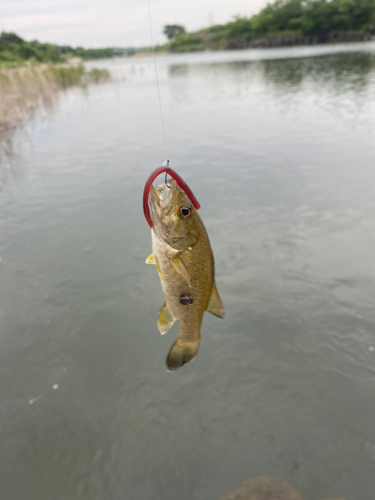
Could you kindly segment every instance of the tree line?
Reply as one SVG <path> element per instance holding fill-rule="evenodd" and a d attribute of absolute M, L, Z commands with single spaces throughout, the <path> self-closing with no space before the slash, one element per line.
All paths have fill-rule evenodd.
<path fill-rule="evenodd" d="M 270 3 L 257 14 L 250 17 L 236 16 L 233 21 L 226 24 L 212 26 L 194 33 L 186 33 L 182 26 L 177 26 L 181 29 L 179 34 L 175 29 L 176 35 L 172 41 L 162 48 L 168 48 L 173 51 L 202 50 L 206 48 L 218 48 L 223 49 L 233 47 L 235 41 L 241 39 L 244 46 L 259 37 L 294 35 L 314 37 L 320 41 L 325 41 L 330 33 L 337 32 L 345 33 L 356 32 L 360 36 L 366 33 L 375 34 L 375 0 L 278 0 Z M 171 34 L 171 30 L 165 35 Z"/>
<path fill-rule="evenodd" d="M 367 29 L 375 24 L 375 0 L 277 0 L 273 3 L 269 4 L 256 15 L 249 18 L 237 18 L 227 26 L 232 35 L 243 34 L 250 36 L 257 36 L 288 31 L 297 31 L 304 35 L 323 35 L 333 31 L 343 31 L 354 30 L 359 31 Z"/>
<path fill-rule="evenodd" d="M 34 60 L 40 62 L 56 63 L 63 62 L 72 57 L 79 57 L 83 59 L 93 59 L 106 58 L 114 56 L 114 48 L 86 49 L 80 47 L 74 48 L 68 45 L 63 46 L 47 43 L 41 43 L 36 40 L 29 42 L 26 41 L 14 33 L 8 32 L 2 32 L 0 35 L 0 62 L 11 64 L 20 64 L 27 60 Z"/>

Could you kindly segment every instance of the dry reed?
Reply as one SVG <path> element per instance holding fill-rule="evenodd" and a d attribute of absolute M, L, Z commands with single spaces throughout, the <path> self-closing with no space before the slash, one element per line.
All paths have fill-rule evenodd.
<path fill-rule="evenodd" d="M 37 108 L 41 106 L 48 107 L 52 104 L 53 98 L 58 90 L 72 86 L 82 86 L 91 83 L 99 83 L 110 79 L 110 75 L 107 70 L 97 69 L 86 71 L 83 65 L 59 66 L 41 64 L 29 65 L 18 68 L 0 70 L 0 133 L 12 129 L 21 123 L 26 119 L 31 117 Z"/>

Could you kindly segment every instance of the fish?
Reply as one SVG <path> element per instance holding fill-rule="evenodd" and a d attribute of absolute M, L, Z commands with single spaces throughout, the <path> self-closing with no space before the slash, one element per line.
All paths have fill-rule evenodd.
<path fill-rule="evenodd" d="M 149 178 L 144 190 L 144 209 L 146 218 L 151 227 L 152 252 L 146 259 L 146 264 L 155 264 L 159 275 L 163 292 L 165 296 L 165 301 L 159 313 L 157 324 L 161 334 L 165 334 L 177 320 L 179 324 L 179 333 L 166 358 L 167 371 L 173 371 L 192 361 L 196 357 L 200 342 L 200 331 L 204 313 L 206 311 L 220 318 L 224 318 L 224 308 L 215 283 L 215 268 L 213 254 L 206 229 L 197 211 L 200 205 L 188 187 L 176 172 L 169 168 L 157 169 Z M 152 183 L 159 171 L 167 171 L 173 178 L 154 187 Z"/>

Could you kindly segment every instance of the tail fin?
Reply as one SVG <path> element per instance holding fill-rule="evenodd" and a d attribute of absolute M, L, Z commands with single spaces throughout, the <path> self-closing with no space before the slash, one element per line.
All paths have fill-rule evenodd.
<path fill-rule="evenodd" d="M 184 342 L 177 338 L 170 350 L 166 359 L 166 363 L 168 371 L 174 371 L 187 363 L 191 362 L 195 357 L 198 351 L 199 345 L 199 337 L 197 340 L 186 342 Z"/>

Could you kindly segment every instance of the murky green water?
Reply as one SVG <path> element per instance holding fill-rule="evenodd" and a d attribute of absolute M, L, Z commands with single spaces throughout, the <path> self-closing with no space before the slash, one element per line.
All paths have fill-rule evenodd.
<path fill-rule="evenodd" d="M 150 233 L 141 209 L 142 187 L 149 173 L 166 159 L 152 61 L 148 59 L 103 62 L 118 78 L 115 83 L 63 93 L 53 111 L 37 119 L 15 137 L 18 153 L 8 174 L 3 174 L 0 201 L 0 468 L 2 500 L 216 500 L 243 481 L 261 475 L 277 475 L 297 488 L 309 500 L 341 495 L 350 500 L 374 500 L 375 479 L 375 43 L 331 47 L 281 49 L 159 57 L 158 66 L 171 164 L 187 181 L 201 203 L 201 214 L 209 233 L 216 260 L 217 285 L 226 308 L 225 321 L 206 315 L 203 325 L 201 349 L 195 362 L 172 374 L 165 372 L 164 359 L 177 333 L 177 325 L 162 338 L 155 324 L 163 298 L 155 267 L 143 264 L 151 249 Z"/>

